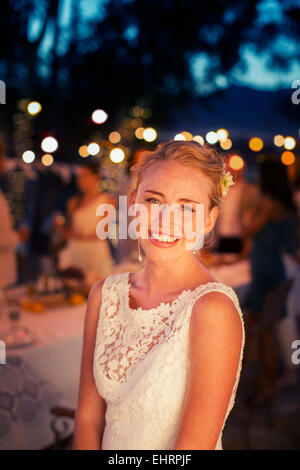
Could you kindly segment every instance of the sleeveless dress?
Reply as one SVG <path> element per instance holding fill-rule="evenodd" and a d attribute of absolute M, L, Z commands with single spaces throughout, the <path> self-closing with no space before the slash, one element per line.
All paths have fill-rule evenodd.
<path fill-rule="evenodd" d="M 71 238 L 68 242 L 66 247 L 59 253 L 59 265 L 60 269 L 64 269 L 74 265 L 79 268 L 85 273 L 91 273 L 105 277 L 112 273 L 114 263 L 109 244 L 108 239 L 90 238 L 92 239 L 81 239 Z M 100 193 L 94 200 L 83 206 L 75 209 L 72 215 L 71 227 L 74 234 L 81 236 L 92 236 L 96 235 L 96 227 L 97 223 L 100 219 L 96 216 L 96 211 L 99 204 L 108 202 L 106 193 Z"/>
<path fill-rule="evenodd" d="M 189 322 L 194 302 L 201 296 L 212 291 L 224 292 L 232 300 L 241 318 L 243 334 L 239 363 L 231 396 L 220 434 L 215 449 L 222 450 L 222 432 L 227 418 L 234 404 L 242 363 L 245 337 L 243 317 L 237 296 L 232 288 L 218 282 L 211 282 L 200 285 L 192 290 L 183 290 L 176 299 L 169 303 L 162 302 L 159 306 L 151 309 L 133 308 L 129 307 L 130 271 L 109 275 L 105 280 L 102 287 L 102 300 L 97 328 L 93 367 L 93 372 L 97 390 L 106 403 L 105 425 L 101 446 L 101 450 L 172 450 L 179 429 L 180 417 L 185 395 L 189 365 L 188 357 L 189 347 Z"/>

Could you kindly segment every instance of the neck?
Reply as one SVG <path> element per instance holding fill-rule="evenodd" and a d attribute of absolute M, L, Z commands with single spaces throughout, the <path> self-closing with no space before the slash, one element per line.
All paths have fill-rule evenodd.
<path fill-rule="evenodd" d="M 180 286 L 180 289 L 185 288 L 184 285 L 189 288 L 201 275 L 201 270 L 203 278 L 207 277 L 207 271 L 200 261 L 197 260 L 191 252 L 191 254 L 182 256 L 177 259 L 163 262 L 159 261 L 155 261 L 147 259 L 145 267 L 141 271 L 141 282 L 146 286 L 148 286 L 149 292 L 149 296 L 162 290 L 166 293 L 174 293 L 174 286 Z"/>

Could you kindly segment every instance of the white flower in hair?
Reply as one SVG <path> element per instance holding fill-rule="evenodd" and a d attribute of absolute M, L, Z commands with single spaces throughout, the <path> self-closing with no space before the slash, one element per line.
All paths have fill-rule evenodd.
<path fill-rule="evenodd" d="M 230 172 L 226 171 L 225 170 L 223 177 L 221 181 L 221 186 L 222 196 L 225 196 L 227 193 L 230 187 L 231 186 L 235 184 L 233 177 Z"/>

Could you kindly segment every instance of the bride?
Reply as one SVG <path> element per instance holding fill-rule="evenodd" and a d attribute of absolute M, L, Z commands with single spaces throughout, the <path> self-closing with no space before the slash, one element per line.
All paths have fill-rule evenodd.
<path fill-rule="evenodd" d="M 140 160 L 131 169 L 135 183 L 129 195 L 131 204 L 144 204 L 150 228 L 152 205 L 159 209 L 159 233 L 150 230 L 148 237 L 138 237 L 137 243 L 140 254 L 140 244 L 145 254 L 144 266 L 136 272 L 115 273 L 96 283 L 90 291 L 85 321 L 79 393 L 76 413 L 73 449 L 132 449 L 165 449 L 169 450 L 222 449 L 222 431 L 229 413 L 233 406 L 241 369 L 245 337 L 243 319 L 237 296 L 231 288 L 216 281 L 188 246 L 185 230 L 180 233 L 174 223 L 167 228 L 162 224 L 160 208 L 166 205 L 179 204 L 183 220 L 186 209 L 195 227 L 196 205 L 204 207 L 204 234 L 208 235 L 213 230 L 218 214 L 218 206 L 228 185 L 232 182 L 225 171 L 223 159 L 213 148 L 193 142 L 171 141 L 160 145 L 152 152 L 145 152 Z"/>

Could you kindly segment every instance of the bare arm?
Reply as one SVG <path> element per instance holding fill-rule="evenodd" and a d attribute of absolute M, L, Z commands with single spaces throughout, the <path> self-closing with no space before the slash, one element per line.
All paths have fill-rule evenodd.
<path fill-rule="evenodd" d="M 89 294 L 84 329 L 84 333 L 81 364 L 81 369 L 78 402 L 75 417 L 75 426 L 73 444 L 73 450 L 80 450 L 86 449 L 93 450 L 100 450 L 101 442 L 105 424 L 105 418 L 106 404 L 103 398 L 99 394 L 96 387 L 93 375 L 93 365 L 96 335 L 98 321 L 100 312 L 102 288 L 103 283 L 105 279 L 95 283 Z"/>
<path fill-rule="evenodd" d="M 238 313 L 232 301 L 225 294 L 218 292 L 211 292 L 198 299 L 194 306 L 190 322 L 190 347 L 189 354 L 190 368 L 185 399 L 183 407 L 179 429 L 173 450 L 214 450 L 223 424 L 236 377 L 242 342 L 242 324 Z"/>

